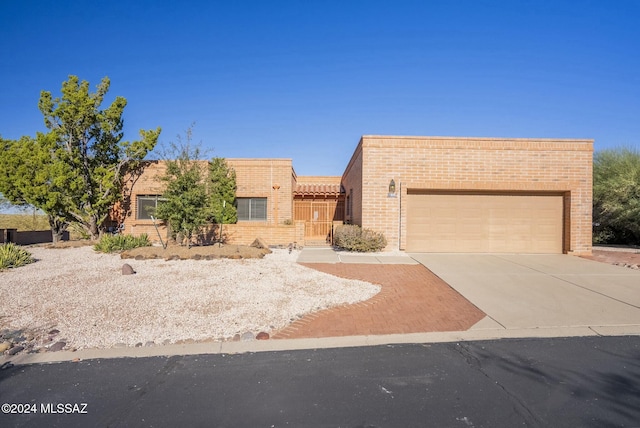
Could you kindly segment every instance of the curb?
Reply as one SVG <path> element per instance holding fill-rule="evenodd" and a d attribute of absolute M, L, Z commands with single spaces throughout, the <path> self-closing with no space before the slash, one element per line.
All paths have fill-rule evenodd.
<path fill-rule="evenodd" d="M 77 362 L 96 359 L 162 357 L 181 355 L 230 354 L 339 348 L 409 344 L 422 344 L 511 339 L 579 337 L 594 336 L 640 336 L 640 325 L 571 326 L 524 329 L 475 329 L 459 332 L 438 332 L 382 335 L 376 336 L 352 336 L 305 339 L 274 339 L 263 341 L 258 340 L 242 342 L 213 342 L 133 348 L 86 349 L 73 352 L 65 351 L 37 354 L 27 354 L 0 358 L 0 367 L 19 365 L 67 362 Z"/>

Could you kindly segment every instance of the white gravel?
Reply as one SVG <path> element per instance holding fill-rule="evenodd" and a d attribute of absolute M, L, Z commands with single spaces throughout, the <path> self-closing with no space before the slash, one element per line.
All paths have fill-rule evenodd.
<path fill-rule="evenodd" d="M 369 299 L 380 291 L 380 286 L 360 281 L 342 279 L 295 264 L 298 253 L 279 249 L 261 259 L 234 260 L 224 259 L 206 261 L 121 260 L 119 256 L 96 253 L 91 247 L 52 249 L 36 247 L 28 249 L 38 261 L 26 266 L 0 272 L 0 329 L 27 329 L 44 332 L 54 328 L 59 330 L 58 340 L 65 340 L 68 348 L 105 348 L 124 345 L 131 346 L 152 341 L 157 344 L 183 341 L 226 340 L 237 334 L 277 331 L 307 313 L 330 307 Z M 134 275 L 121 275 L 121 267 L 126 261 L 138 272 Z"/>

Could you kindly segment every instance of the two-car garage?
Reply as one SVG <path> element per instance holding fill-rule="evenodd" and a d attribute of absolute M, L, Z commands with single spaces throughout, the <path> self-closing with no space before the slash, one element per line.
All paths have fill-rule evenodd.
<path fill-rule="evenodd" d="M 456 192 L 442 192 L 407 189 L 407 234 L 406 251 L 416 252 L 513 253 L 563 253 L 564 196 L 560 193 L 534 193 L 514 192 L 510 193 Z"/>
<path fill-rule="evenodd" d="M 440 253 L 501 253 L 589 255 L 592 250 L 592 220 L 593 140 L 465 137 L 389 136 L 370 135 L 362 137 L 342 177 L 346 203 L 345 221 L 384 234 L 388 250 Z"/>

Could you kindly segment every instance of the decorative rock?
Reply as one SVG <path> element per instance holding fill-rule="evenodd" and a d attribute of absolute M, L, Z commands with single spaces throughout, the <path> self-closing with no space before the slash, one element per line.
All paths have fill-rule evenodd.
<path fill-rule="evenodd" d="M 232 339 L 232 341 L 240 341 L 241 337 L 239 334 L 235 334 Z"/>
<path fill-rule="evenodd" d="M 144 260 L 145 258 L 145 256 L 143 255 L 137 255 L 133 258 L 136 260 Z"/>
<path fill-rule="evenodd" d="M 270 337 L 268 333 L 265 332 L 261 332 L 257 334 L 256 339 L 259 340 L 268 340 Z"/>
<path fill-rule="evenodd" d="M 200 260 L 204 257 L 200 254 L 194 254 L 192 257 L 193 260 Z"/>
<path fill-rule="evenodd" d="M 268 245 L 266 243 L 262 238 L 258 237 L 250 244 L 250 247 L 252 247 L 260 249 L 268 249 Z"/>
<path fill-rule="evenodd" d="M 61 332 L 57 329 L 53 329 L 48 332 L 49 335 L 56 335 Z"/>
<path fill-rule="evenodd" d="M 128 264 L 124 264 L 122 267 L 122 275 L 130 275 L 135 274 L 135 272 L 132 267 Z"/>
<path fill-rule="evenodd" d="M 252 332 L 247 332 L 243 334 L 242 335 L 240 339 L 242 341 L 251 341 L 255 339 L 255 338 Z"/>
<path fill-rule="evenodd" d="M 52 352 L 56 352 L 60 351 L 66 346 L 66 342 L 60 341 L 57 342 L 49 347 L 49 351 Z"/>
<path fill-rule="evenodd" d="M 135 345 L 136 349 L 137 347 L 141 347 L 144 345 L 140 342 L 136 343 Z"/>
<path fill-rule="evenodd" d="M 4 341 L 4 342 L 0 344 L 0 354 L 1 354 L 7 350 L 10 349 L 11 345 L 11 342 L 7 341 Z"/>
<path fill-rule="evenodd" d="M 16 346 L 8 350 L 7 354 L 10 355 L 14 355 L 24 350 L 24 347 L 22 346 Z"/>
<path fill-rule="evenodd" d="M 153 341 L 148 341 L 143 345 L 146 347 L 151 347 L 155 346 L 155 342 Z"/>

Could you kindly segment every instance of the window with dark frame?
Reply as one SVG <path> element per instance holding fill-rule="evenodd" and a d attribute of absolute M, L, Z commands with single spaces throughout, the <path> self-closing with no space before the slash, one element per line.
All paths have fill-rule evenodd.
<path fill-rule="evenodd" d="M 236 198 L 236 204 L 238 221 L 267 221 L 267 198 Z"/>
<path fill-rule="evenodd" d="M 136 219 L 143 220 L 151 220 L 151 217 L 154 216 L 158 205 L 158 201 L 162 201 L 164 199 L 159 195 L 138 195 L 136 199 L 136 204 L 137 208 L 136 213 Z"/>

